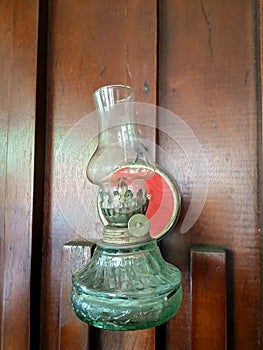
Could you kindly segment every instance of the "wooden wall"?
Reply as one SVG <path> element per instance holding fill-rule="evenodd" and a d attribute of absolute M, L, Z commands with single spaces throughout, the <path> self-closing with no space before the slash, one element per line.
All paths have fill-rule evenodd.
<path fill-rule="evenodd" d="M 220 247 L 216 262 L 222 283 L 227 283 L 227 344 L 229 349 L 260 350 L 260 224 L 262 161 L 261 73 L 261 1 L 217 1 L 207 0 L 183 2 L 179 0 L 148 1 L 126 0 L 94 1 L 4 1 L 0 2 L 0 69 L 1 73 L 0 102 L 0 223 L 1 349 L 28 349 L 31 337 L 31 348 L 49 350 L 81 348 L 74 341 L 73 334 L 84 337 L 82 348 L 96 350 L 125 349 L 173 349 L 184 350 L 200 348 L 196 328 L 211 329 L 200 319 L 201 325 L 195 322 L 201 301 L 192 295 L 193 279 L 211 281 L 207 260 L 198 260 L 202 246 Z M 135 87 L 137 101 L 158 104 L 179 115 L 194 132 L 201 144 L 207 161 L 208 179 L 208 194 L 202 214 L 190 231 L 183 236 L 175 230 L 161 242 L 163 255 L 182 270 L 184 294 L 183 304 L 178 314 L 166 324 L 155 329 L 135 332 L 106 332 L 81 325 L 68 310 L 68 328 L 61 329 L 61 292 L 69 290 L 70 272 L 74 265 L 76 250 L 64 245 L 71 241 L 84 241 L 61 212 L 61 181 L 64 172 L 76 173 L 66 164 L 57 162 L 57 153 L 67 134 L 78 121 L 93 110 L 92 93 L 100 86 L 113 83 L 127 84 Z M 160 148 L 176 157 L 174 142 L 160 131 L 158 138 Z M 183 215 L 186 211 L 190 198 L 189 192 L 183 190 Z M 191 269 L 194 260 L 202 265 L 199 270 Z M 72 144 L 72 152 L 76 152 L 76 145 Z M 85 140 L 85 133 L 78 136 Z M 74 334 L 76 324 L 79 332 Z M 214 314 L 216 323 L 219 316 Z M 223 272 L 226 268 L 226 281 Z"/>
<path fill-rule="evenodd" d="M 30 1 L 14 1 L 0 1 L 0 39 L 1 43 L 0 58 L 1 81 L 0 88 L 0 281 L 1 288 L 0 293 L 1 306 L 0 319 L 1 349 L 29 349 L 30 321 L 30 285 L 33 195 L 34 159 L 35 139 L 34 135 L 35 127 L 37 54 L 38 36 L 38 3 Z"/>
<path fill-rule="evenodd" d="M 170 260 L 181 265 L 186 281 L 185 291 L 188 291 L 189 281 L 188 277 L 189 269 L 189 245 L 196 244 L 218 245 L 228 249 L 229 305 L 229 349 L 256 349 L 258 345 L 259 321 L 260 241 L 258 227 L 257 166 L 257 124 L 258 114 L 255 68 L 256 47 L 255 38 L 255 3 L 248 1 L 192 1 L 182 6 L 181 1 L 165 1 L 160 3 L 160 37 L 159 80 L 159 103 L 180 115 L 192 128 L 203 146 L 207 161 L 209 183 L 208 194 L 202 215 L 191 231 L 182 237 L 169 236 L 163 243 L 163 249 Z M 191 324 L 190 319 L 191 311 L 190 296 L 186 293 L 181 314 L 168 324 L 168 349 L 172 349 L 176 343 L 179 349 L 184 348 L 186 339 L 190 333 Z"/>

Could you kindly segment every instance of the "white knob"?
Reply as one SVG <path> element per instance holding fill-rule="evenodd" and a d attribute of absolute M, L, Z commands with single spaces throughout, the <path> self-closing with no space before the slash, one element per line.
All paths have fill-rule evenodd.
<path fill-rule="evenodd" d="M 141 214 L 135 214 L 129 219 L 128 224 L 128 229 L 130 233 L 134 236 L 138 237 L 146 235 L 148 232 L 149 234 L 150 224 L 149 220 L 145 215 Z"/>

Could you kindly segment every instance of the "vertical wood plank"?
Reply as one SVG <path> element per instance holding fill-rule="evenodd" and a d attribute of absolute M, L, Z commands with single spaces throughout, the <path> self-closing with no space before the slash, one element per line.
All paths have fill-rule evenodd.
<path fill-rule="evenodd" d="M 258 48 L 256 57 L 256 68 L 258 73 L 257 78 L 258 118 L 258 181 L 258 189 L 259 209 L 258 213 L 259 219 L 258 230 L 261 234 L 261 286 L 261 326 L 260 333 L 261 345 L 263 342 L 263 324 L 262 320 L 263 310 L 263 305 L 262 300 L 263 296 L 262 292 L 263 270 L 263 257 L 262 253 L 263 245 L 263 238 L 262 234 L 263 226 L 263 200 L 262 202 L 263 194 L 263 113 L 262 115 L 263 107 L 263 94 L 262 84 L 263 74 L 263 15 L 263 0 L 258 0 L 258 6 L 255 10 L 255 16 L 257 21 L 255 27 L 255 36 L 257 40 L 256 44 L 256 48 Z"/>
<path fill-rule="evenodd" d="M 191 311 L 190 307 L 189 252 L 192 244 L 221 245 L 233 253 L 233 272 L 234 276 L 233 295 L 233 346 L 238 349 L 259 349 L 260 301 L 260 233 L 258 229 L 258 158 L 258 123 L 254 58 L 255 43 L 254 38 L 256 1 L 215 1 L 207 0 L 186 2 L 170 0 L 159 1 L 159 104 L 171 110 L 182 118 L 193 131 L 199 140 L 206 156 L 208 173 L 208 194 L 202 214 L 192 229 L 184 235 L 174 233 L 163 240 L 162 249 L 168 259 L 182 270 L 184 278 L 184 297 L 182 306 L 175 318 L 167 324 L 167 349 L 181 349 L 190 348 L 191 332 L 189 328 Z M 176 144 L 161 134 L 159 138 L 161 147 L 169 151 L 169 156 L 175 158 L 180 167 L 180 160 L 184 155 L 176 153 Z M 189 202 L 189 189 L 183 181 L 178 181 L 183 195 L 183 214 L 186 210 Z M 179 167 L 180 171 L 188 176 L 189 170 Z M 198 176 L 206 176 L 205 171 Z"/>
<path fill-rule="evenodd" d="M 155 337 L 155 329 L 153 328 L 149 328 L 151 329 L 142 330 L 134 332 L 126 332 L 124 337 L 123 338 L 122 349 L 127 350 L 137 350 L 141 349 L 150 350 L 154 350 L 156 342 Z"/>
<path fill-rule="evenodd" d="M 124 20 L 124 35 L 123 40 L 124 50 L 125 80 L 125 84 L 135 87 L 136 91 L 136 101 L 141 101 L 155 104 L 157 93 L 156 85 L 157 65 L 157 6 L 155 0 L 147 1 L 142 1 L 126 0 L 119 8 L 123 8 Z M 155 349 L 155 328 L 150 329 L 130 332 L 112 332 L 100 330 L 94 331 L 94 336 L 92 336 L 92 342 L 94 349 L 103 350 L 108 350 L 118 348 L 125 350 L 135 350 L 140 349 L 151 350 Z M 107 31 L 111 31 L 110 23 L 104 25 L 109 26 Z M 153 135 L 149 135 L 151 140 L 154 140 Z"/>
<path fill-rule="evenodd" d="M 64 350 L 89 350 L 88 335 L 89 330 L 88 325 L 81 321 L 76 317 L 71 305 L 72 274 L 77 270 L 86 264 L 87 264 L 90 259 L 91 255 L 92 244 L 85 242 L 69 242 L 63 246 L 62 251 L 61 283 L 60 284 L 60 313 L 59 315 L 60 343 L 59 349 Z"/>
<path fill-rule="evenodd" d="M 1 43 L 0 58 L 1 81 L 0 88 L 0 180 L 0 208 L 1 280 L 1 333 L 1 349 L 29 349 L 30 301 L 30 278 L 33 198 L 34 150 L 36 87 L 37 44 L 38 22 L 38 1 L 29 1 L 1 1 L 0 6 L 1 19 L 0 24 L 0 39 Z"/>
<path fill-rule="evenodd" d="M 191 338 L 192 350 L 201 350 L 205 349 L 218 350 L 222 350 L 227 348 L 227 318 L 226 309 L 227 299 L 226 294 L 227 290 L 226 279 L 226 253 L 224 249 L 216 247 L 208 247 L 200 246 L 191 248 L 191 298 L 192 320 Z"/>
<path fill-rule="evenodd" d="M 90 334 L 90 343 L 91 349 L 102 350 L 113 350 L 117 349 L 128 350 L 141 350 L 139 349 L 151 350 L 155 349 L 156 340 L 155 337 L 155 328 L 145 329 L 147 330 L 131 331 L 102 331 L 91 327 Z"/>
<path fill-rule="evenodd" d="M 50 3 L 49 77 L 48 108 L 48 116 L 49 120 L 48 129 L 45 211 L 45 219 L 42 296 L 41 329 L 42 349 L 56 349 L 58 345 L 58 311 L 61 262 L 61 247 L 66 242 L 79 239 L 79 233 L 74 230 L 60 211 L 59 194 L 59 180 L 56 174 L 69 169 L 60 169 L 55 161 L 56 152 L 67 133 L 75 123 L 94 109 L 92 94 L 100 86 L 110 84 L 128 84 L 134 87 L 136 91 L 136 101 L 156 103 L 156 1 L 89 1 L 79 0 L 75 2 L 57 0 Z M 107 332 L 101 331 L 102 349 L 108 349 L 117 343 L 117 337 L 125 338 L 125 332 L 118 336 L 115 332 L 110 338 Z M 94 221 L 88 229 L 96 226 L 96 230 L 103 230 L 100 226 L 96 224 L 96 209 L 94 206 Z M 153 335 L 146 331 L 147 337 L 152 340 Z M 84 211 L 75 215 L 85 215 Z M 70 176 L 77 176 L 74 172 Z M 81 134 L 81 138 L 86 136 Z"/>

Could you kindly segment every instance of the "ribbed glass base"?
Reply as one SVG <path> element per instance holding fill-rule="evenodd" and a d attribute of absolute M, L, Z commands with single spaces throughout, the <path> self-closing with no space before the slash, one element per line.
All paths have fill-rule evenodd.
<path fill-rule="evenodd" d="M 155 239 L 133 247 L 119 247 L 103 244 L 98 245 L 89 264 L 77 272 L 73 276 L 72 304 L 76 314 L 80 319 L 96 327 L 108 330 L 135 330 L 153 327 L 162 324 L 175 315 L 181 304 L 182 298 L 181 275 L 180 270 L 163 259 Z"/>

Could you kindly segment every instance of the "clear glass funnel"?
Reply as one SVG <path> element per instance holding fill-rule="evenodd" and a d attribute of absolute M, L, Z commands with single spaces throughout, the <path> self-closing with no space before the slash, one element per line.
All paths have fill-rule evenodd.
<path fill-rule="evenodd" d="M 99 124 L 98 146 L 90 160 L 87 167 L 87 176 L 90 181 L 100 187 L 98 202 L 99 211 L 105 218 L 109 226 L 127 227 L 129 219 L 135 214 L 145 214 L 149 203 L 149 198 L 145 181 L 152 177 L 155 171 L 154 163 L 147 153 L 142 143 L 140 142 L 134 116 L 134 90 L 128 86 L 116 85 L 102 87 L 94 93 L 94 98 L 98 116 Z"/>

